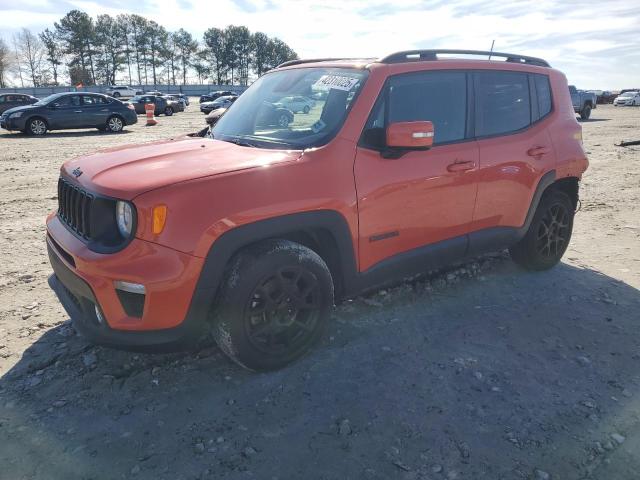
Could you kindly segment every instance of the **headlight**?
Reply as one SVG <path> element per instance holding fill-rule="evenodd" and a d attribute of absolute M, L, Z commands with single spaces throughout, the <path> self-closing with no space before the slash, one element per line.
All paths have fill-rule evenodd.
<path fill-rule="evenodd" d="M 133 211 L 132 206 L 128 202 L 122 201 L 117 201 L 116 206 L 116 213 L 117 223 L 118 229 L 123 238 L 127 239 L 131 236 L 133 227 Z"/>
<path fill-rule="evenodd" d="M 9 118 L 18 118 L 22 116 L 24 112 L 20 111 L 21 112 L 17 112 L 10 114 Z"/>

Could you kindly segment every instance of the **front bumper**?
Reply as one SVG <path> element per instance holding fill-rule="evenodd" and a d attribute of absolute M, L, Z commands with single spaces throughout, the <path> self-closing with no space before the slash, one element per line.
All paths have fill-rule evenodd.
<path fill-rule="evenodd" d="M 0 118 L 0 128 L 8 130 L 24 130 L 24 122 L 23 117 L 15 118 L 6 117 L 4 118 Z"/>
<path fill-rule="evenodd" d="M 48 283 L 58 297 L 78 331 L 92 342 L 106 346 L 129 349 L 143 349 L 150 347 L 174 350 L 192 343 L 201 335 L 214 293 L 196 289 L 203 259 L 187 255 L 143 240 L 135 239 L 123 250 L 114 254 L 99 254 L 89 251 L 84 244 L 69 232 L 56 216 L 51 216 L 47 223 L 47 246 L 50 262 L 54 272 Z M 129 315 L 121 298 L 116 291 L 114 284 L 115 279 L 145 284 L 146 290 L 142 314 L 139 318 Z M 99 322 L 96 312 L 96 305 L 102 313 L 103 321 Z"/>

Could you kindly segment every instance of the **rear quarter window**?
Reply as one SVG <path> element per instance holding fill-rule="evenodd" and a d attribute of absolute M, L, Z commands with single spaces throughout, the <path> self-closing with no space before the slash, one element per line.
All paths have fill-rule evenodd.
<path fill-rule="evenodd" d="M 528 75 L 524 73 L 512 72 L 488 72 L 476 72 L 474 76 L 475 88 L 475 124 L 476 136 L 480 137 L 512 133 L 523 129 L 531 124 L 531 111 Z"/>
<path fill-rule="evenodd" d="M 552 100 L 550 84 L 548 76 L 540 74 L 532 74 L 531 76 L 533 79 L 535 86 L 538 108 L 539 120 L 550 113 L 552 109 Z"/>

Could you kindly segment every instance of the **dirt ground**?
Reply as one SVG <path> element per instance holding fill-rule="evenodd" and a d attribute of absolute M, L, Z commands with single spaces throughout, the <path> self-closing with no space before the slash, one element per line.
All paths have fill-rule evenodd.
<path fill-rule="evenodd" d="M 502 253 L 339 305 L 325 341 L 311 354 L 283 371 L 267 374 L 249 374 L 225 358 L 216 347 L 205 344 L 199 351 L 165 355 L 132 354 L 91 346 L 75 333 L 47 285 L 50 270 L 44 242 L 44 218 L 56 205 L 56 182 L 62 161 L 107 146 L 162 138 L 202 128 L 205 120 L 194 101 L 185 113 L 161 119 L 158 127 L 145 128 L 142 121 L 118 136 L 91 131 L 50 132 L 44 139 L 0 132 L 0 479 L 396 479 L 640 479 L 640 147 L 614 147 L 620 139 L 640 139 L 640 108 L 597 107 L 591 120 L 583 123 L 585 144 L 591 163 L 581 187 L 582 207 L 576 218 L 574 237 L 562 264 L 548 272 L 534 274 L 521 271 Z"/>

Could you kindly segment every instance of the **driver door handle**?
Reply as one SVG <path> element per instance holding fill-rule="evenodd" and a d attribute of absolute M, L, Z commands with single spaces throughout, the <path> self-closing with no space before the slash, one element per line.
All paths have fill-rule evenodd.
<path fill-rule="evenodd" d="M 536 147 L 530 148 L 527 152 L 528 156 L 540 158 L 542 156 L 550 152 L 550 148 L 542 146 L 538 146 Z"/>
<path fill-rule="evenodd" d="M 82 110 L 74 110 L 74 113 L 82 113 Z"/>
<path fill-rule="evenodd" d="M 455 172 L 471 170 L 476 167 L 475 162 L 471 161 L 457 161 L 447 166 L 447 171 L 451 172 Z"/>

